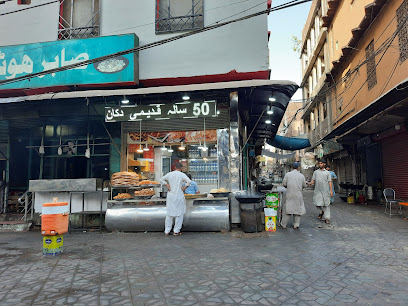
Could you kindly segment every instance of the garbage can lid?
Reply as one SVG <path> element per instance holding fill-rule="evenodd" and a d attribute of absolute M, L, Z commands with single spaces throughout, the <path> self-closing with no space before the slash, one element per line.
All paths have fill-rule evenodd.
<path fill-rule="evenodd" d="M 245 191 L 235 192 L 235 197 L 238 201 L 242 203 L 259 202 L 264 198 L 264 196 L 263 194 L 258 192 Z"/>

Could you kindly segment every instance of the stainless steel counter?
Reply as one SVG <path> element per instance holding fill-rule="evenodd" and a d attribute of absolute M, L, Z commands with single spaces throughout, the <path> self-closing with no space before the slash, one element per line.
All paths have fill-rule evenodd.
<path fill-rule="evenodd" d="M 105 218 L 105 225 L 108 230 L 131 231 L 164 231 L 164 223 L 166 214 L 165 199 L 156 198 L 158 199 L 142 200 L 108 201 L 108 207 Z M 182 231 L 215 231 L 230 230 L 229 209 L 229 198 L 210 198 L 186 199 L 186 213 L 184 216 Z M 141 202 L 150 203 L 149 205 L 141 204 Z"/>

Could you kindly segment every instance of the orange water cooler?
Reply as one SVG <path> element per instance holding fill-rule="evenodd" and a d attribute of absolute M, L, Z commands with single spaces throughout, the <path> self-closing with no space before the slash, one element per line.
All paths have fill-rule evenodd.
<path fill-rule="evenodd" d="M 42 235 L 48 235 L 46 236 L 55 235 L 60 235 L 68 232 L 69 216 L 69 211 L 68 202 L 57 202 L 53 203 L 44 203 L 42 208 L 41 225 L 41 229 Z"/>

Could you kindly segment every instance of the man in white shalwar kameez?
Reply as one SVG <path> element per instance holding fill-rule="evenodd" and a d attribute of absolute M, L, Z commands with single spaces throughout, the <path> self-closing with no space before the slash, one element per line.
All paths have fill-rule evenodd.
<path fill-rule="evenodd" d="M 173 220 L 175 217 L 175 222 L 173 231 L 175 235 L 181 235 L 180 231 L 182 226 L 183 220 L 184 215 L 186 211 L 186 204 L 185 200 L 184 191 L 191 183 L 191 180 L 181 171 L 182 167 L 182 163 L 176 163 L 176 170 L 168 173 L 160 179 L 160 184 L 167 186 L 168 192 L 167 191 L 166 206 L 165 233 L 168 236 L 173 226 Z M 185 185 L 182 183 L 185 182 Z"/>
<path fill-rule="evenodd" d="M 302 191 L 306 186 L 306 181 L 304 175 L 299 172 L 300 163 L 296 162 L 293 165 L 293 170 L 286 174 L 283 180 L 283 186 L 287 188 L 286 193 L 286 200 L 283 206 L 282 218 L 281 223 L 282 228 L 286 228 L 289 221 L 292 215 L 294 216 L 294 229 L 298 229 L 300 225 L 300 216 L 306 213 L 302 192 Z"/>
<path fill-rule="evenodd" d="M 328 224 L 330 223 L 330 200 L 333 195 L 333 189 L 332 180 L 330 172 L 325 169 L 326 161 L 321 159 L 318 164 L 320 169 L 315 170 L 312 178 L 311 185 L 315 184 L 314 195 L 313 199 L 314 203 L 319 211 L 321 211 L 318 218 L 324 221 Z"/>

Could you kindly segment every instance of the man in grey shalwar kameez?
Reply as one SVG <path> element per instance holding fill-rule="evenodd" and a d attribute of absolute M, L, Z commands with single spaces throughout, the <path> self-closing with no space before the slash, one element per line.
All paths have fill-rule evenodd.
<path fill-rule="evenodd" d="M 182 167 L 182 163 L 176 163 L 176 170 L 168 173 L 160 179 L 160 184 L 167 186 L 168 190 L 166 200 L 166 208 L 165 231 L 165 235 L 169 235 L 170 232 L 173 226 L 173 220 L 175 217 L 174 231 L 174 235 L 181 235 L 180 231 L 182 226 L 183 220 L 184 215 L 186 211 L 186 204 L 185 200 L 184 191 L 191 183 L 191 180 L 181 171 Z"/>
<path fill-rule="evenodd" d="M 300 163 L 296 162 L 293 165 L 293 170 L 286 174 L 283 180 L 283 186 L 287 188 L 286 195 L 286 200 L 283 208 L 281 224 L 282 228 L 286 228 L 287 224 L 293 214 L 294 217 L 294 229 L 298 229 L 300 225 L 300 216 L 306 213 L 303 198 L 302 191 L 306 186 L 306 181 L 304 175 L 299 172 Z"/>
<path fill-rule="evenodd" d="M 323 220 L 329 224 L 330 222 L 330 200 L 333 195 L 333 188 L 331 176 L 330 172 L 325 169 L 326 161 L 324 160 L 319 160 L 319 169 L 315 170 L 312 178 L 311 185 L 315 184 L 314 194 L 313 201 L 316 206 L 320 211 L 318 218 Z"/>

